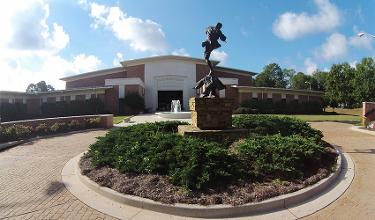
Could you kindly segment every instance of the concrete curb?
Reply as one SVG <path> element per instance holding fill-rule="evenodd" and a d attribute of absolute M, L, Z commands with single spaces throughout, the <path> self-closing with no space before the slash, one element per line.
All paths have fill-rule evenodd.
<path fill-rule="evenodd" d="M 371 135 L 375 135 L 375 131 L 371 131 L 371 130 L 364 129 L 364 127 L 360 126 L 354 126 L 350 127 L 351 130 L 364 133 Z"/>
<path fill-rule="evenodd" d="M 29 140 L 21 140 L 17 141 L 13 141 L 0 144 L 0 151 L 16 146 L 24 143 L 28 141 Z"/>
<path fill-rule="evenodd" d="M 78 163 L 82 153 L 68 162 L 62 173 L 63 181 L 69 190 L 78 198 L 91 207 L 110 215 L 121 218 L 125 218 L 121 213 L 128 213 L 126 209 L 139 209 L 139 212 L 150 212 L 155 214 L 164 215 L 166 219 L 170 214 L 174 215 L 207 218 L 215 218 L 231 217 L 251 215 L 257 215 L 257 217 L 262 217 L 283 216 L 287 219 L 293 219 L 303 217 L 311 214 L 327 206 L 341 196 L 350 185 L 354 177 L 354 166 L 348 154 L 340 154 L 337 163 L 337 168 L 335 172 L 328 177 L 311 186 L 295 192 L 277 197 L 257 203 L 251 203 L 240 206 L 219 205 L 207 206 L 179 204 L 171 205 L 153 201 L 135 196 L 124 195 L 105 187 L 101 187 L 87 177 L 80 174 Z M 79 189 L 82 191 L 88 192 L 101 199 L 93 203 L 91 199 L 85 200 L 80 198 L 88 195 L 83 195 L 73 188 L 78 186 L 85 189 Z M 111 208 L 103 208 L 104 204 L 100 204 L 105 200 L 111 203 Z M 68 181 L 73 179 L 76 181 Z M 67 175 L 69 172 L 71 176 Z M 117 209 L 112 206 L 118 207 Z"/>
<path fill-rule="evenodd" d="M 88 129 L 82 130 L 72 131 L 64 133 L 54 134 L 42 136 L 39 136 L 27 139 L 15 141 L 8 142 L 0 144 L 0 151 L 17 146 L 25 143 L 34 141 L 42 139 L 57 137 L 66 135 L 70 135 L 80 133 L 94 131 L 103 130 L 107 130 L 103 128 L 91 128 L 93 129 Z"/>

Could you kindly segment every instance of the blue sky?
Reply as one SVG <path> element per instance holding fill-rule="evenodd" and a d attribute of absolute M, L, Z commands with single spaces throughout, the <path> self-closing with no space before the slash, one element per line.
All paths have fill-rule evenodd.
<path fill-rule="evenodd" d="M 289 0 L 279 1 L 264 0 L 252 1 L 240 0 L 236 1 L 208 0 L 204 1 L 192 0 L 179 1 L 175 0 L 138 0 L 112 1 L 88 0 L 68 1 L 15 0 L 4 4 L 0 11 L 0 33 L 5 33 L 0 36 L 0 90 L 12 90 L 23 91 L 29 83 L 45 80 L 56 88 L 63 89 L 65 84 L 57 79 L 65 76 L 119 65 L 119 61 L 158 55 L 175 54 L 203 58 L 200 44 L 205 38 L 205 28 L 219 21 L 223 23 L 223 32 L 228 38 L 228 44 L 222 43 L 222 47 L 213 53 L 212 58 L 221 61 L 221 65 L 258 72 L 266 65 L 275 61 L 283 68 L 291 68 L 310 74 L 316 69 L 328 70 L 333 63 L 348 62 L 353 65 L 364 57 L 368 56 L 375 57 L 375 38 L 367 36 L 357 37 L 358 32 L 366 32 L 375 35 L 375 0 L 342 1 L 336 0 L 309 0 L 301 1 Z"/>

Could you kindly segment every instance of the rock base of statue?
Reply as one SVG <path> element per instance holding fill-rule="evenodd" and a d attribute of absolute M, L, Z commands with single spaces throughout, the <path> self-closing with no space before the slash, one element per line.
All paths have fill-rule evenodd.
<path fill-rule="evenodd" d="M 192 113 L 192 125 L 203 130 L 212 130 L 230 128 L 232 127 L 232 115 L 234 103 L 234 99 L 228 98 L 209 98 L 205 97 L 201 98 L 195 97 L 194 98 L 190 98 L 189 103 L 189 107 Z"/>
<path fill-rule="evenodd" d="M 231 142 L 239 138 L 244 137 L 248 135 L 248 129 L 238 129 L 232 127 L 232 115 L 234 103 L 234 99 L 226 98 L 191 98 L 189 101 L 189 107 L 192 113 L 192 125 L 182 125 L 178 126 L 178 132 L 183 135 L 196 137 L 208 140 L 218 141 L 224 143 Z"/>

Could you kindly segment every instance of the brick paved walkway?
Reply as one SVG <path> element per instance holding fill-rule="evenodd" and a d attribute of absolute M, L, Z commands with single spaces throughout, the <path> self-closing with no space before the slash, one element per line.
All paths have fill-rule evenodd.
<path fill-rule="evenodd" d="M 89 145 L 95 141 L 95 137 L 105 134 L 105 131 L 93 131 L 44 139 L 25 144 L 0 152 L 0 219 L 114 219 L 87 206 L 78 200 L 71 194 L 67 190 L 61 182 L 61 171 L 67 161 L 78 154 L 86 150 Z"/>
<path fill-rule="evenodd" d="M 78 154 L 86 150 L 90 143 L 94 142 L 96 136 L 104 135 L 106 131 L 93 131 L 82 133 L 38 140 L 34 142 L 21 145 L 5 151 L 0 152 L 0 219 L 112 219 L 112 218 L 92 209 L 81 202 L 68 192 L 61 182 L 61 171 L 66 162 Z M 348 152 L 355 162 L 356 176 L 352 185 L 344 195 L 331 205 L 311 216 L 307 219 L 375 219 L 375 147 L 375 136 L 349 130 L 350 124 L 327 122 L 311 124 L 324 132 L 325 139 L 331 143 L 341 146 L 345 152 Z"/>

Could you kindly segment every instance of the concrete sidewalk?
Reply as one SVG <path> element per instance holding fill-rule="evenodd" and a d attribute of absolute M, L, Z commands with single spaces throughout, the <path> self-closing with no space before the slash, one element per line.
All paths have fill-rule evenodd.
<path fill-rule="evenodd" d="M 129 122 L 124 122 L 117 124 L 113 125 L 116 127 L 123 127 L 136 124 L 150 122 L 169 121 L 175 121 L 177 120 L 186 122 L 191 123 L 191 119 L 169 119 L 163 118 L 155 114 L 140 114 L 142 115 L 137 115 L 131 118 Z"/>
<path fill-rule="evenodd" d="M 351 130 L 352 125 L 348 124 L 333 122 L 320 122 L 318 123 L 310 123 L 313 127 L 323 131 L 324 139 L 330 143 L 340 146 L 344 152 L 347 152 L 353 160 L 355 164 L 355 178 L 350 187 L 338 200 L 322 210 L 304 219 L 375 219 L 375 140 L 375 136 Z"/>

